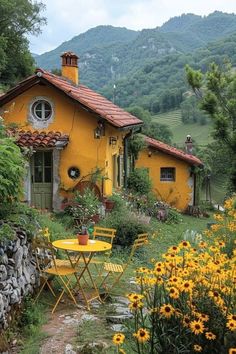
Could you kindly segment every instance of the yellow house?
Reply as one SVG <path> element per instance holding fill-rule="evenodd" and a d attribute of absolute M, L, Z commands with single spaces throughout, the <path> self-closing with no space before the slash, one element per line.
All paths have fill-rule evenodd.
<path fill-rule="evenodd" d="M 145 139 L 146 147 L 140 152 L 136 163 L 136 167 L 143 167 L 148 169 L 150 178 L 152 179 L 153 185 L 153 189 L 158 199 L 163 201 L 180 210 L 184 211 L 190 206 L 194 206 L 196 203 L 196 174 L 193 167 L 200 167 L 204 164 L 197 157 L 170 146 L 164 143 L 146 136 Z"/>
<path fill-rule="evenodd" d="M 60 77 L 41 69 L 37 69 L 35 74 L 25 79 L 16 86 L 0 97 L 0 106 L 2 107 L 3 117 L 7 125 L 17 124 L 17 144 L 23 148 L 28 147 L 32 153 L 29 159 L 27 174 L 25 180 L 25 199 L 29 204 L 37 207 L 58 210 L 61 206 L 61 202 L 67 191 L 73 188 L 80 188 L 82 182 L 88 180 L 93 169 L 100 168 L 105 178 L 96 187 L 101 195 L 110 195 L 113 188 L 120 187 L 127 178 L 127 141 L 133 131 L 142 125 L 142 121 L 123 110 L 97 93 L 79 83 L 78 58 L 74 53 L 69 52 L 62 54 L 62 76 Z"/>

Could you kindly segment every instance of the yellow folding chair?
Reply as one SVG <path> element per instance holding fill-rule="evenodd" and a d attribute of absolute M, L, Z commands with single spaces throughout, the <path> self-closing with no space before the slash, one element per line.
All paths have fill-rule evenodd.
<path fill-rule="evenodd" d="M 38 292 L 34 301 L 36 302 L 43 290 L 46 285 L 47 285 L 50 291 L 55 298 L 56 294 L 51 284 L 51 280 L 52 278 L 58 281 L 58 282 L 62 288 L 60 293 L 52 310 L 53 314 L 60 301 L 65 293 L 71 298 L 75 305 L 79 305 L 76 300 L 72 293 L 70 286 L 71 280 L 71 276 L 75 276 L 76 283 L 77 281 L 76 273 L 78 271 L 70 265 L 64 265 L 62 262 L 60 266 L 55 256 L 55 250 L 51 243 L 45 238 L 33 238 L 32 246 L 36 260 L 36 265 L 39 272 L 41 284 L 40 288 Z"/>
<path fill-rule="evenodd" d="M 125 271 L 128 267 L 131 262 L 136 250 L 146 244 L 147 244 L 148 240 L 148 235 L 149 234 L 145 233 L 143 234 L 139 234 L 137 238 L 133 243 L 129 257 L 126 263 L 124 264 L 123 265 L 109 262 L 105 262 L 104 265 L 104 270 L 106 274 L 101 284 L 100 283 L 100 287 L 105 287 L 107 293 L 105 297 L 105 298 L 110 294 L 112 289 L 118 284 Z M 113 282 L 112 283 L 109 288 L 106 284 L 106 281 L 109 276 L 113 276 L 114 278 Z"/>

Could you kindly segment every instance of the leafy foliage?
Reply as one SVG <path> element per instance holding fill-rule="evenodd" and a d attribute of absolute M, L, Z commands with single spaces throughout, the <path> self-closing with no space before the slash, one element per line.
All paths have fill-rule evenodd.
<path fill-rule="evenodd" d="M 2 119 L 0 122 L 0 153 L 1 157 L 0 162 L 0 205 L 2 210 L 3 210 L 16 201 L 17 201 L 22 193 L 22 185 L 24 173 L 24 166 L 25 162 L 20 150 L 16 145 L 12 139 L 6 136 L 4 127 Z"/>
<path fill-rule="evenodd" d="M 200 100 L 202 109 L 209 114 L 214 124 L 214 138 L 219 142 L 224 144 L 230 154 L 231 160 L 231 167 L 229 172 L 230 176 L 230 184 L 229 189 L 232 191 L 236 191 L 236 98 L 235 100 L 236 92 L 236 73 L 232 71 L 231 67 L 228 65 L 220 66 L 214 63 L 213 63 L 208 71 L 205 75 L 205 83 L 203 80 L 203 74 L 189 67 L 186 68 L 187 78 L 196 95 Z"/>
<path fill-rule="evenodd" d="M 135 168 L 134 171 L 131 172 L 128 178 L 128 189 L 136 193 L 143 195 L 145 195 L 151 192 L 152 187 L 152 183 L 149 177 L 148 170 L 145 168 Z"/>
<path fill-rule="evenodd" d="M 40 33 L 40 28 L 45 22 L 45 18 L 41 17 L 39 12 L 44 9 L 44 5 L 41 2 L 25 0 L 1 0 L 0 5 L 1 20 L 0 27 L 0 73 L 1 83 L 7 86 L 14 84 L 18 80 L 30 74 L 33 68 L 33 60 L 28 48 L 28 41 L 25 36 L 28 34 L 36 34 Z"/>

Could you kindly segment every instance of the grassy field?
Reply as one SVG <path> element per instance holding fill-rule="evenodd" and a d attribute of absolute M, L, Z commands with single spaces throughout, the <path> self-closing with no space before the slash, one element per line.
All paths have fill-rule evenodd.
<path fill-rule="evenodd" d="M 210 135 L 211 129 L 211 125 L 200 125 L 195 123 L 187 124 L 183 124 L 181 120 L 181 110 L 175 110 L 169 112 L 160 114 L 153 116 L 153 121 L 163 124 L 165 124 L 169 127 L 173 134 L 173 141 L 178 147 L 182 147 L 186 138 L 186 135 L 189 133 L 198 145 L 206 145 L 211 139 Z"/>

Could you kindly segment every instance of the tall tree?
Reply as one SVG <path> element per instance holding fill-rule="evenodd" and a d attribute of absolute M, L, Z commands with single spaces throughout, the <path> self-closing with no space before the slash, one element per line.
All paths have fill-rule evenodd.
<path fill-rule="evenodd" d="M 32 72 L 33 64 L 33 60 L 29 51 L 28 45 L 28 41 L 26 37 L 27 34 L 39 34 L 41 26 L 46 23 L 46 19 L 40 15 L 41 11 L 46 7 L 43 3 L 37 1 L 27 0 L 0 0 L 0 81 L 2 85 L 13 85 L 18 80 L 26 76 Z"/>
<path fill-rule="evenodd" d="M 205 74 L 198 70 L 197 71 L 188 66 L 186 68 L 187 78 L 188 82 L 199 99 L 200 100 L 201 108 L 212 118 L 214 125 L 214 130 L 213 134 L 214 138 L 224 144 L 225 148 L 227 149 L 230 156 L 231 166 L 229 173 L 229 178 L 230 182 L 229 189 L 230 192 L 236 192 L 236 72 L 232 69 L 230 65 L 226 64 L 220 67 L 214 63 L 213 63 Z"/>

